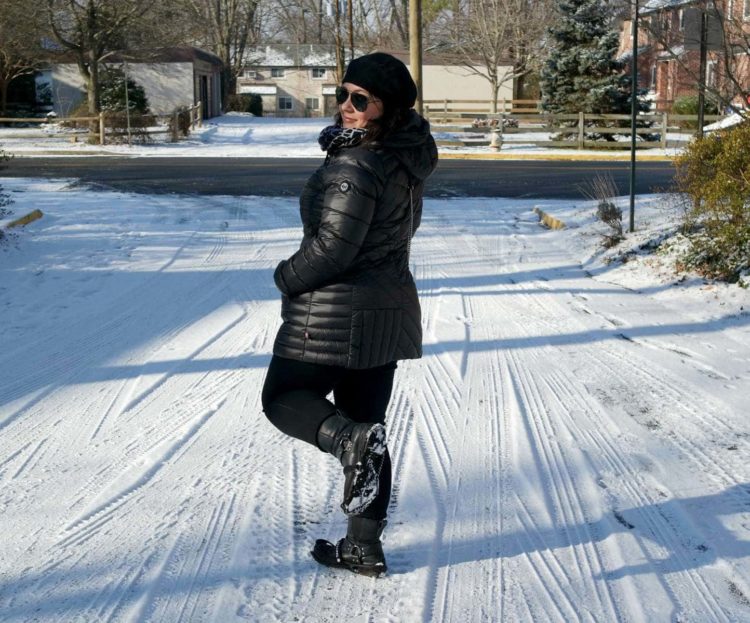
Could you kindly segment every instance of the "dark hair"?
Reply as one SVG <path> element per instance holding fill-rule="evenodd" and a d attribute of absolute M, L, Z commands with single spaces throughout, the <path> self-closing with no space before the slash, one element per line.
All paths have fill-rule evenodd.
<path fill-rule="evenodd" d="M 381 142 L 391 134 L 406 124 L 410 113 L 410 109 L 400 108 L 394 108 L 390 109 L 384 106 L 383 114 L 379 117 L 370 121 L 367 127 L 368 131 L 364 141 L 366 143 Z M 334 119 L 335 123 L 340 126 L 342 125 L 342 117 L 340 111 L 335 114 Z"/>

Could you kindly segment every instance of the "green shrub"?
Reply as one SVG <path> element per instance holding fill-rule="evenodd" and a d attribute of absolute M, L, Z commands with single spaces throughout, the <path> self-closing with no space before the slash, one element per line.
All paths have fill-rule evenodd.
<path fill-rule="evenodd" d="M 227 99 L 227 111 L 252 113 L 256 116 L 263 116 L 263 110 L 262 99 L 260 95 L 244 93 L 242 94 L 230 94 Z"/>
<path fill-rule="evenodd" d="M 103 112 L 124 112 L 127 108 L 132 113 L 145 114 L 149 113 L 149 105 L 144 88 L 136 83 L 132 78 L 128 77 L 126 86 L 125 74 L 120 68 L 110 67 L 105 72 L 101 81 L 100 90 L 100 107 Z"/>
<path fill-rule="evenodd" d="M 687 194 L 692 203 L 685 215 L 685 232 L 691 232 L 689 249 L 682 259 L 684 266 L 695 269 L 707 276 L 732 282 L 737 281 L 743 271 L 750 269 L 750 123 L 746 123 L 708 135 L 701 139 L 694 139 L 683 154 L 676 160 L 677 172 L 676 179 L 679 190 Z"/>
<path fill-rule="evenodd" d="M 697 117 L 699 108 L 697 95 L 677 97 L 672 106 L 672 113 L 679 115 L 689 115 Z M 719 114 L 718 106 L 713 102 L 704 99 L 704 114 L 711 115 L 715 115 Z M 677 123 L 677 126 L 688 129 L 697 129 L 697 121 L 691 121 L 685 120 Z"/>

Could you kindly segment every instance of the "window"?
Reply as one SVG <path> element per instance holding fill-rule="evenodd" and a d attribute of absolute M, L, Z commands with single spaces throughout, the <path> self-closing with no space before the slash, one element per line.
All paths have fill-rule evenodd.
<path fill-rule="evenodd" d="M 679 29 L 680 31 L 684 31 L 685 27 L 685 11 L 681 9 L 679 11 Z"/>
<path fill-rule="evenodd" d="M 706 86 L 715 88 L 717 85 L 717 68 L 716 61 L 708 61 L 707 70 L 706 82 Z"/>
<path fill-rule="evenodd" d="M 271 77 L 274 78 L 283 78 L 285 74 L 285 72 L 283 68 L 272 68 L 271 71 Z"/>
<path fill-rule="evenodd" d="M 292 102 L 292 98 L 287 96 L 279 96 L 278 99 L 278 110 L 282 111 L 287 110 L 292 110 L 293 108 Z"/>
<path fill-rule="evenodd" d="M 734 0 L 728 0 L 727 5 L 726 16 L 727 20 L 733 20 L 734 16 L 733 17 L 734 9 Z"/>
<path fill-rule="evenodd" d="M 748 20 L 750 20 L 750 0 L 744 0 L 743 9 L 743 19 L 747 21 Z"/>
<path fill-rule="evenodd" d="M 243 77 L 247 79 L 252 79 L 257 80 L 262 79 L 262 74 L 254 69 L 245 69 L 243 73 Z"/>
<path fill-rule="evenodd" d="M 326 76 L 326 70 L 327 69 L 318 67 L 312 69 L 312 78 L 315 79 L 324 79 Z"/>
<path fill-rule="evenodd" d="M 315 97 L 311 97 L 313 98 L 306 98 L 305 102 L 305 106 L 307 110 L 318 110 L 319 108 L 319 98 Z"/>
<path fill-rule="evenodd" d="M 656 65 L 651 66 L 650 79 L 650 86 L 653 90 L 656 86 L 657 80 L 657 69 Z"/>

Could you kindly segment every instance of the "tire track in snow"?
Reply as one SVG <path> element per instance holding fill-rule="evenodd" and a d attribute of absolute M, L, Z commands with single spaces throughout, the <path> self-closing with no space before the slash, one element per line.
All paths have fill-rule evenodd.
<path fill-rule="evenodd" d="M 648 373 L 653 365 L 649 362 L 635 360 L 631 357 L 624 357 L 620 356 L 624 359 L 628 359 L 628 367 L 631 366 L 640 373 L 641 376 L 647 375 L 651 377 L 651 381 L 656 380 L 666 388 L 671 388 L 670 384 L 664 379 Z M 536 307 L 539 312 L 539 319 L 554 333 L 559 332 L 561 328 L 559 323 L 546 322 L 545 318 L 549 311 L 545 312 L 545 306 L 540 304 L 541 300 L 538 296 L 532 296 L 531 298 Z M 601 351 L 610 352 L 623 350 L 620 348 L 614 347 L 607 344 L 603 345 L 600 344 L 595 346 L 585 345 L 586 350 L 590 351 L 594 359 L 601 359 Z M 623 366 L 621 361 L 619 365 L 609 365 L 610 373 L 615 377 L 623 374 Z M 703 588 L 704 584 L 702 579 L 694 580 L 694 590 L 700 595 L 706 595 L 707 593 Z M 718 621 L 723 619 L 723 613 L 713 610 L 715 606 L 706 605 L 710 612 L 712 612 L 712 616 L 716 616 Z M 571 378 L 566 380 L 567 386 L 576 386 L 576 380 Z M 560 404 L 560 413 L 566 413 L 565 405 Z M 676 543 L 675 547 L 685 550 L 684 545 Z M 682 402 L 679 396 L 673 396 L 677 403 Z M 552 352 L 553 347 L 546 347 L 545 350 Z M 631 589 L 630 594 L 637 593 Z M 643 385 L 643 378 L 639 384 Z M 675 602 L 679 603 L 679 600 L 675 599 Z M 562 317 L 566 317 L 563 312 Z M 686 452 L 691 452 L 689 448 Z M 637 482 L 637 479 L 631 478 Z M 556 302 L 550 301 L 554 304 Z M 597 366 L 591 366 L 595 368 Z M 580 384 L 580 380 L 577 382 Z"/>
<path fill-rule="evenodd" d="M 196 418 L 186 427 L 179 436 L 164 447 L 160 448 L 149 457 L 143 469 L 132 468 L 125 471 L 114 485 L 109 487 L 115 491 L 104 501 L 94 508 L 77 517 L 65 529 L 66 535 L 58 544 L 66 548 L 90 537 L 88 528 L 92 521 L 95 528 L 99 526 L 103 519 L 110 517 L 134 495 L 156 477 L 165 464 L 188 448 L 202 428 L 221 407 L 225 401 L 226 396 L 217 402 L 213 407 Z"/>
<path fill-rule="evenodd" d="M 216 580 L 212 578 L 217 558 L 226 556 L 227 536 L 236 520 L 237 493 L 230 493 L 212 509 L 208 518 L 199 531 L 192 530 L 193 526 L 186 526 L 180 533 L 167 553 L 161 557 L 145 584 L 143 594 L 133 605 L 119 604 L 112 608 L 114 614 L 120 609 L 128 611 L 117 618 L 133 621 L 155 620 L 174 621 L 200 621 L 203 613 L 198 611 L 200 606 L 216 588 Z"/>
<path fill-rule="evenodd" d="M 601 451 L 601 458 L 610 472 L 618 475 L 618 488 L 627 496 L 630 507 L 629 513 L 637 531 L 632 534 L 638 538 L 643 554 L 655 568 L 661 565 L 660 557 L 667 556 L 675 559 L 677 568 L 681 569 L 680 579 L 686 575 L 692 588 L 671 580 L 667 573 L 661 581 L 672 598 L 674 607 L 680 609 L 699 599 L 704 607 L 698 611 L 709 615 L 713 621 L 731 621 L 731 616 L 715 598 L 716 588 L 708 585 L 706 581 L 694 567 L 694 551 L 689 539 L 679 533 L 686 531 L 687 525 L 674 525 L 672 520 L 659 510 L 665 501 L 658 493 L 650 494 L 652 487 L 642 479 L 639 465 L 632 465 L 628 457 L 610 436 L 605 436 L 605 430 L 595 424 L 598 413 L 592 409 L 589 396 L 580 391 L 572 392 L 570 379 L 564 377 L 562 372 L 550 374 L 546 380 L 554 396 L 560 401 L 561 413 L 568 413 L 568 426 L 579 438 L 588 440 L 591 445 Z M 582 431 L 579 423 L 569 415 L 572 404 L 578 417 L 586 416 L 591 426 Z M 639 535 L 644 525 L 646 532 L 654 535 L 653 543 L 658 545 L 658 552 Z"/>

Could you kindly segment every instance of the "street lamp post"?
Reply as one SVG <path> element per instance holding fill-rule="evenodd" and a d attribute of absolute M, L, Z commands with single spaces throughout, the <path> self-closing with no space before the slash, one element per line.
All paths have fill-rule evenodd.
<path fill-rule="evenodd" d="M 629 232 L 634 232 L 635 195 L 636 165 L 636 130 L 637 124 L 638 102 L 637 94 L 638 90 L 638 19 L 639 15 L 638 10 L 638 0 L 634 0 L 633 31 L 632 44 L 633 48 L 632 53 L 632 71 L 631 78 L 632 82 L 631 91 L 631 155 L 630 178 Z"/>

